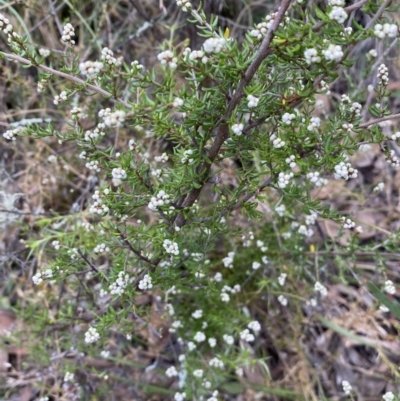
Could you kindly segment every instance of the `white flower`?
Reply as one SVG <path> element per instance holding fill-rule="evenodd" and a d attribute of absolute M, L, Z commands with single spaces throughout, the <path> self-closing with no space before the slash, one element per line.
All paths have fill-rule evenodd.
<path fill-rule="evenodd" d="M 230 300 L 230 298 L 228 294 L 224 292 L 221 293 L 221 298 L 222 302 L 229 302 Z"/>
<path fill-rule="evenodd" d="M 319 127 L 321 124 L 321 119 L 318 117 L 311 117 L 310 123 L 307 128 L 310 131 L 314 131 L 314 129 Z"/>
<path fill-rule="evenodd" d="M 112 177 L 115 179 L 119 179 L 121 180 L 126 178 L 127 176 L 126 171 L 124 169 L 120 168 L 114 168 L 112 171 Z"/>
<path fill-rule="evenodd" d="M 208 342 L 211 348 L 214 348 L 215 347 L 217 342 L 215 338 L 210 338 L 209 337 Z"/>
<path fill-rule="evenodd" d="M 100 336 L 96 329 L 97 328 L 92 327 L 91 326 L 85 334 L 85 343 L 87 343 L 88 344 L 97 342 L 100 338 Z"/>
<path fill-rule="evenodd" d="M 204 42 L 203 47 L 205 52 L 208 53 L 220 53 L 226 44 L 226 39 L 222 38 L 209 38 Z"/>
<path fill-rule="evenodd" d="M 313 183 L 314 183 L 316 187 L 319 187 L 327 184 L 328 180 L 324 178 L 320 177 L 320 173 L 318 172 L 309 172 L 311 173 L 307 173 L 306 177 Z"/>
<path fill-rule="evenodd" d="M 376 187 L 373 190 L 373 192 L 380 192 L 384 190 L 385 184 L 383 182 L 379 182 L 381 183 L 378 183 Z"/>
<path fill-rule="evenodd" d="M 199 343 L 202 342 L 204 342 L 206 339 L 206 337 L 204 333 L 202 332 L 197 332 L 194 337 L 194 340 Z"/>
<path fill-rule="evenodd" d="M 384 65 L 386 64 L 381 64 L 378 68 L 378 72 L 377 76 L 378 80 L 378 84 L 383 85 L 387 85 L 389 80 L 388 75 L 388 68 Z"/>
<path fill-rule="evenodd" d="M 102 350 L 100 354 L 102 356 L 100 357 L 107 358 L 110 356 L 110 351 L 106 350 Z"/>
<path fill-rule="evenodd" d="M 1 30 L 6 34 L 10 34 L 13 30 L 13 28 L 8 19 L 2 14 L 0 14 L 0 30 Z"/>
<path fill-rule="evenodd" d="M 38 50 L 40 55 L 45 58 L 49 56 L 51 52 L 50 51 L 49 49 L 43 48 L 39 48 L 39 50 Z"/>
<path fill-rule="evenodd" d="M 386 280 L 385 283 L 384 287 L 384 291 L 389 294 L 394 295 L 396 293 L 396 289 L 392 281 L 390 280 Z"/>
<path fill-rule="evenodd" d="M 386 23 L 384 25 L 378 24 L 377 23 L 374 27 L 374 34 L 377 38 L 382 39 L 386 38 L 385 37 L 385 36 L 392 37 L 392 38 L 398 36 L 398 28 L 396 24 L 392 24 Z"/>
<path fill-rule="evenodd" d="M 318 52 L 315 48 L 305 49 L 304 56 L 305 58 L 307 63 L 310 64 L 314 63 L 318 63 L 321 61 L 321 57 L 319 55 L 318 57 Z"/>
<path fill-rule="evenodd" d="M 291 168 L 295 168 L 297 165 L 295 161 L 295 155 L 292 155 L 288 157 L 285 160 L 285 162 L 290 165 L 288 166 Z"/>
<path fill-rule="evenodd" d="M 240 338 L 245 341 L 248 342 L 253 342 L 255 339 L 254 335 L 247 329 L 244 329 L 240 334 Z"/>
<path fill-rule="evenodd" d="M 342 46 L 330 44 L 328 48 L 328 49 L 322 51 L 322 53 L 327 60 L 331 60 L 339 62 L 343 58 L 344 54 L 341 47 Z"/>
<path fill-rule="evenodd" d="M 112 50 L 110 50 L 110 49 L 106 47 L 102 49 L 102 52 L 101 59 L 105 62 L 110 65 L 115 65 L 117 64 L 117 60 L 114 56 Z"/>
<path fill-rule="evenodd" d="M 184 392 L 181 393 L 177 392 L 174 396 L 174 400 L 177 401 L 184 401 L 186 397 L 186 393 Z"/>
<path fill-rule="evenodd" d="M 262 265 L 258 262 L 256 261 L 252 263 L 252 269 L 254 270 L 258 270 L 261 266 Z"/>
<path fill-rule="evenodd" d="M 227 257 L 226 257 L 222 259 L 222 263 L 224 264 L 224 267 L 232 269 L 233 268 L 233 264 L 235 253 L 236 252 L 229 252 Z"/>
<path fill-rule="evenodd" d="M 174 55 L 172 51 L 170 50 L 166 50 L 159 54 L 158 54 L 157 58 L 160 62 L 162 65 L 166 65 L 170 67 L 171 69 L 175 69 L 177 66 L 178 59 Z"/>
<path fill-rule="evenodd" d="M 332 10 L 329 14 L 329 18 L 338 22 L 339 23 L 344 23 L 348 16 L 345 10 L 341 7 L 337 6 L 333 6 L 333 8 Z"/>
<path fill-rule="evenodd" d="M 222 369 L 224 368 L 224 364 L 221 360 L 216 357 L 212 358 L 209 362 L 209 366 L 212 366 Z"/>
<path fill-rule="evenodd" d="M 282 286 L 284 286 L 287 276 L 287 274 L 285 273 L 281 273 L 279 277 L 278 278 L 278 283 Z"/>
<path fill-rule="evenodd" d="M 102 62 L 94 61 L 87 61 L 79 64 L 79 68 L 81 72 L 81 74 L 86 76 L 90 79 L 96 78 L 99 73 L 103 70 L 104 66 Z"/>
<path fill-rule="evenodd" d="M 169 195 L 165 193 L 166 192 L 162 190 L 158 192 L 158 194 L 154 197 L 152 197 L 148 206 L 149 209 L 154 211 L 157 210 L 158 207 L 169 204 L 170 203 L 169 196 Z"/>
<path fill-rule="evenodd" d="M 394 167 L 396 168 L 400 167 L 400 161 L 396 155 L 394 150 L 390 150 L 389 153 L 390 154 L 385 155 L 385 157 L 388 163 Z"/>
<path fill-rule="evenodd" d="M 156 162 L 164 162 L 164 163 L 168 161 L 169 159 L 168 155 L 164 152 L 161 156 L 155 156 L 154 159 Z"/>
<path fill-rule="evenodd" d="M 342 224 L 343 228 L 348 229 L 354 228 L 355 226 L 355 222 L 354 222 L 349 218 L 342 217 Z"/>
<path fill-rule="evenodd" d="M 234 337 L 230 335 L 224 334 L 223 336 L 223 340 L 229 345 L 235 344 L 234 343 Z"/>
<path fill-rule="evenodd" d="M 176 0 L 177 5 L 182 8 L 183 11 L 186 12 L 193 7 L 189 0 Z"/>
<path fill-rule="evenodd" d="M 336 170 L 334 175 L 336 179 L 338 179 L 342 178 L 346 180 L 353 178 L 356 178 L 358 174 L 358 170 L 351 167 L 350 163 L 341 162 L 333 168 Z"/>
<path fill-rule="evenodd" d="M 251 108 L 253 108 L 257 106 L 259 102 L 259 98 L 256 97 L 250 94 L 250 95 L 247 96 L 248 103 L 248 107 Z"/>
<path fill-rule="evenodd" d="M 285 296 L 281 295 L 279 295 L 278 298 L 278 300 L 282 306 L 287 306 L 288 302 L 287 298 Z"/>
<path fill-rule="evenodd" d="M 232 129 L 232 132 L 238 136 L 242 135 L 242 130 L 243 132 L 244 125 L 240 123 L 236 124 L 234 124 L 231 129 Z"/>
<path fill-rule="evenodd" d="M 118 277 L 116 281 L 110 285 L 109 290 L 111 295 L 122 295 L 124 292 L 129 282 L 129 275 L 122 271 L 118 273 Z"/>
<path fill-rule="evenodd" d="M 68 372 L 68 370 L 65 374 L 64 378 L 64 382 L 73 382 L 74 380 L 74 373 Z"/>
<path fill-rule="evenodd" d="M 174 108 L 178 108 L 182 106 L 183 106 L 184 102 L 182 98 L 176 97 L 173 102 L 173 106 Z"/>
<path fill-rule="evenodd" d="M 383 400 L 386 401 L 394 401 L 395 399 L 395 394 L 394 396 L 393 392 L 386 392 L 382 397 Z"/>
<path fill-rule="evenodd" d="M 179 251 L 178 244 L 175 242 L 170 241 L 172 240 L 167 239 L 165 241 L 164 239 L 163 245 L 167 253 L 175 255 L 179 255 Z"/>
<path fill-rule="evenodd" d="M 287 125 L 291 125 L 292 121 L 296 116 L 295 114 L 288 113 L 284 113 L 282 117 L 282 122 Z"/>
<path fill-rule="evenodd" d="M 278 149 L 284 147 L 286 143 L 281 138 L 277 137 L 277 135 L 276 134 L 272 134 L 270 138 L 274 147 Z"/>
<path fill-rule="evenodd" d="M 67 95 L 66 91 L 63 91 L 59 94 L 61 95 L 56 95 L 53 102 L 56 106 L 57 105 L 67 100 Z"/>
<path fill-rule="evenodd" d="M 152 283 L 152 279 L 147 273 L 143 278 L 143 279 L 139 281 L 138 288 L 142 290 L 145 290 L 150 289 L 153 287 Z"/>
<path fill-rule="evenodd" d="M 36 273 L 36 274 L 32 276 L 32 280 L 35 285 L 38 285 L 42 283 L 43 281 L 42 277 L 42 273 L 40 272 Z"/>
<path fill-rule="evenodd" d="M 386 313 L 389 312 L 389 307 L 388 309 L 385 305 L 381 305 L 380 304 L 379 309 L 382 313 Z"/>
<path fill-rule="evenodd" d="M 167 377 L 173 377 L 178 376 L 178 372 L 175 367 L 176 366 L 170 366 L 166 371 L 165 373 Z"/>
<path fill-rule="evenodd" d="M 196 377 L 201 378 L 203 377 L 203 371 L 202 369 L 198 369 L 193 371 L 193 375 Z"/>
<path fill-rule="evenodd" d="M 182 164 L 186 164 L 186 163 L 190 164 L 194 162 L 194 159 L 190 157 L 194 152 L 193 150 L 189 149 L 190 150 L 185 150 L 183 153 L 183 158 L 182 156 L 181 162 Z"/>
<path fill-rule="evenodd" d="M 203 311 L 200 309 L 192 313 L 192 317 L 196 319 L 200 319 L 203 315 Z"/>
<path fill-rule="evenodd" d="M 348 381 L 343 380 L 341 384 L 342 384 L 343 390 L 346 395 L 350 395 L 351 391 L 352 391 L 352 387 Z"/>
<path fill-rule="evenodd" d="M 275 211 L 280 217 L 284 216 L 284 212 L 285 214 L 286 209 L 285 205 L 281 204 L 281 205 L 275 207 Z"/>
<path fill-rule="evenodd" d="M 322 297 L 325 297 L 328 293 L 328 292 L 325 286 L 324 286 L 319 282 L 317 281 L 314 286 L 315 291 L 320 293 Z"/>
<path fill-rule="evenodd" d="M 68 23 L 64 26 L 61 41 L 68 45 L 74 45 L 75 43 L 76 42 L 72 39 L 75 35 L 75 32 L 73 26 L 69 23 Z"/>
<path fill-rule="evenodd" d="M 102 243 L 98 245 L 92 250 L 96 253 L 100 253 L 109 252 L 110 250 L 109 246 L 108 248 L 104 243 Z"/>
<path fill-rule="evenodd" d="M 256 333 L 257 333 L 261 330 L 261 326 L 259 322 L 257 321 L 253 321 L 249 323 L 247 327 L 252 330 Z"/>
<path fill-rule="evenodd" d="M 278 186 L 281 188 L 285 188 L 289 183 L 291 179 L 294 175 L 293 172 L 286 173 L 280 172 L 278 178 Z"/>
<path fill-rule="evenodd" d="M 123 123 L 125 120 L 126 113 L 122 110 L 115 110 L 114 112 L 110 112 L 104 115 L 104 124 L 108 127 L 122 127 Z"/>

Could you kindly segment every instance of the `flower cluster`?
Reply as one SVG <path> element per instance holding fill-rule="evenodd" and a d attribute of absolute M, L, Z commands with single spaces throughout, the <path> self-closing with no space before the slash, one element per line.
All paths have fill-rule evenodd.
<path fill-rule="evenodd" d="M 340 6 L 333 6 L 333 7 L 330 13 L 329 14 L 329 18 L 338 22 L 339 23 L 344 23 L 348 17 L 348 15 L 344 8 Z"/>
<path fill-rule="evenodd" d="M 250 94 L 247 97 L 248 103 L 248 107 L 251 108 L 257 107 L 257 106 L 259 102 L 259 98 L 256 97 Z"/>
<path fill-rule="evenodd" d="M 188 11 L 192 8 L 192 5 L 189 0 L 176 0 L 177 6 L 181 7 L 183 11 L 187 12 Z"/>
<path fill-rule="evenodd" d="M 170 50 L 166 50 L 159 54 L 158 54 L 157 58 L 160 62 L 162 65 L 166 65 L 173 69 L 175 69 L 177 66 L 178 59 L 174 55 L 172 51 Z"/>
<path fill-rule="evenodd" d="M 12 25 L 11 25 L 9 20 L 2 14 L 0 12 L 0 30 L 7 34 L 7 35 L 12 33 L 13 29 Z"/>
<path fill-rule="evenodd" d="M 109 288 L 110 294 L 115 295 L 122 295 L 124 292 L 129 282 L 129 275 L 122 271 L 120 272 L 119 272 L 117 280 L 115 282 L 111 284 Z"/>
<path fill-rule="evenodd" d="M 350 163 L 340 162 L 339 164 L 334 167 L 335 172 L 334 175 L 336 179 L 338 179 L 342 178 L 346 180 L 350 179 L 355 178 L 358 176 L 358 170 L 351 167 Z"/>
<path fill-rule="evenodd" d="M 244 126 L 242 123 L 236 123 L 238 124 L 234 124 L 231 128 L 233 133 L 238 136 L 242 135 L 242 133 Z"/>
<path fill-rule="evenodd" d="M 328 48 L 327 49 L 322 51 L 322 53 L 326 60 L 330 60 L 338 62 L 342 59 L 344 54 L 341 47 L 342 46 L 330 44 Z"/>
<path fill-rule="evenodd" d="M 222 38 L 208 38 L 203 44 L 203 48 L 206 53 L 220 53 L 225 46 L 226 44 L 226 39 Z"/>
<path fill-rule="evenodd" d="M 91 206 L 89 210 L 90 213 L 102 215 L 106 213 L 108 213 L 109 209 L 104 203 L 103 205 L 103 199 L 104 197 L 97 189 L 92 196 L 93 200 L 94 198 L 94 202 Z"/>
<path fill-rule="evenodd" d="M 346 229 L 351 229 L 355 227 L 355 222 L 350 219 L 351 218 L 342 217 L 342 227 Z"/>
<path fill-rule="evenodd" d="M 153 287 L 152 282 L 152 278 L 147 274 L 145 275 L 144 275 L 143 279 L 140 280 L 138 286 L 139 289 L 143 290 L 147 290 L 152 288 Z"/>
<path fill-rule="evenodd" d="M 384 286 L 384 291 L 389 294 L 394 295 L 396 293 L 396 289 L 392 281 L 390 280 L 386 280 Z"/>
<path fill-rule="evenodd" d="M 100 338 L 100 336 L 96 328 L 92 327 L 91 326 L 85 334 L 85 343 L 87 343 L 88 344 L 97 342 Z"/>
<path fill-rule="evenodd" d="M 149 209 L 154 211 L 161 206 L 165 205 L 170 203 L 169 196 L 169 195 L 165 193 L 166 192 L 162 190 L 158 192 L 158 194 L 154 197 L 152 197 L 148 205 L 148 207 Z"/>
<path fill-rule="evenodd" d="M 179 255 L 179 251 L 178 244 L 168 239 L 166 239 L 165 241 L 164 239 L 163 245 L 167 253 L 175 255 Z"/>
<path fill-rule="evenodd" d="M 53 102 L 56 106 L 57 105 L 67 100 L 67 95 L 66 91 L 63 91 L 59 94 L 61 95 L 56 95 Z"/>
<path fill-rule="evenodd" d="M 383 40 L 386 36 L 392 38 L 397 37 L 399 32 L 398 26 L 395 24 L 384 23 L 386 24 L 376 24 L 374 27 L 374 35 L 378 38 Z"/>
<path fill-rule="evenodd" d="M 314 286 L 315 291 L 319 293 L 323 297 L 327 296 L 328 292 L 326 287 L 319 282 L 317 281 Z"/>
<path fill-rule="evenodd" d="M 98 113 L 99 117 L 104 119 L 104 124 L 108 127 L 122 127 L 124 120 L 125 122 L 126 112 L 122 110 L 116 110 L 112 112 L 110 108 L 105 108 L 107 109 L 103 109 Z"/>
<path fill-rule="evenodd" d="M 115 65 L 117 64 L 117 60 L 114 56 L 113 51 L 106 47 L 102 49 L 101 61 L 102 60 L 109 65 Z"/>
<path fill-rule="evenodd" d="M 321 61 L 321 57 L 318 55 L 318 51 L 314 48 L 309 48 L 311 49 L 306 49 L 304 53 L 304 56 L 308 64 L 318 63 Z"/>
<path fill-rule="evenodd" d="M 71 46 L 75 44 L 75 42 L 73 39 L 73 38 L 75 35 L 75 31 L 73 26 L 69 23 L 67 23 L 64 27 L 61 39 L 64 43 Z"/>
<path fill-rule="evenodd" d="M 103 70 L 104 66 L 102 62 L 96 61 L 87 61 L 79 64 L 79 68 L 81 72 L 82 75 L 86 76 L 90 79 L 92 79 L 96 78 L 99 73 Z"/>
<path fill-rule="evenodd" d="M 24 129 L 22 127 L 18 127 L 13 129 L 5 131 L 3 134 L 3 136 L 5 139 L 14 141 L 16 140 L 16 136 Z"/>
<path fill-rule="evenodd" d="M 278 186 L 283 189 L 284 188 L 289 184 L 294 175 L 293 172 L 286 173 L 280 172 L 278 178 Z"/>
<path fill-rule="evenodd" d="M 388 68 L 384 65 L 386 64 L 381 64 L 378 68 L 378 72 L 377 76 L 378 80 L 378 84 L 385 86 L 387 85 L 389 80 L 388 75 Z"/>

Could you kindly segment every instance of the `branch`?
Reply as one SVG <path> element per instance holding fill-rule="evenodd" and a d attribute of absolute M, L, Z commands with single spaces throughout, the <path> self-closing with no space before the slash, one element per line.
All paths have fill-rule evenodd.
<path fill-rule="evenodd" d="M 147 263 L 151 265 L 157 265 L 159 261 L 153 261 L 142 255 L 139 251 L 135 249 L 122 232 L 118 230 L 119 234 L 120 234 L 120 238 L 125 245 L 140 259 Z"/>
<path fill-rule="evenodd" d="M 400 118 L 400 113 L 396 114 L 395 114 L 379 118 L 359 125 L 354 128 L 366 128 L 372 125 L 382 122 L 394 119 Z"/>
<path fill-rule="evenodd" d="M 131 105 L 122 99 L 118 98 L 114 98 L 111 93 L 105 90 L 98 86 L 90 84 L 79 78 L 63 72 L 54 69 L 41 64 L 34 64 L 29 60 L 20 56 L 12 54 L 7 53 L 0 51 L 0 54 L 9 59 L 14 60 L 26 65 L 31 65 L 37 68 L 52 74 L 57 75 L 66 79 L 74 82 L 78 84 L 83 85 L 91 89 L 96 92 L 101 94 L 106 97 L 115 99 L 115 101 L 121 104 L 128 109 L 131 109 Z"/>
<path fill-rule="evenodd" d="M 194 188 L 186 197 L 181 206 L 185 208 L 192 206 L 200 194 L 201 190 L 205 183 L 209 171 L 223 143 L 229 136 L 229 128 L 226 122 L 230 117 L 233 111 L 239 103 L 244 93 L 244 89 L 250 82 L 260 66 L 266 57 L 271 54 L 272 50 L 270 47 L 274 34 L 282 20 L 292 0 L 283 0 L 277 13 L 273 24 L 267 33 L 261 45 L 258 53 L 247 69 L 234 94 L 231 100 L 228 104 L 225 114 L 221 119 L 221 124 L 215 139 L 207 155 L 210 162 L 205 161 L 199 170 L 199 175 L 202 181 L 200 189 Z M 187 222 L 182 211 L 177 217 L 175 221 L 176 226 L 181 227 Z"/>

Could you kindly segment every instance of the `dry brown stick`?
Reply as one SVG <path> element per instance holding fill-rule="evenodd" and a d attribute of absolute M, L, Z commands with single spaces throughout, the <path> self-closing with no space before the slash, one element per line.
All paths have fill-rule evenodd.
<path fill-rule="evenodd" d="M 282 20 L 292 0 L 283 0 L 277 13 L 272 26 L 268 31 L 261 45 L 257 55 L 251 63 L 245 73 L 227 107 L 225 114 L 221 119 L 217 135 L 207 155 L 209 161 L 204 161 L 199 171 L 201 183 L 199 188 L 193 188 L 186 197 L 182 204 L 183 208 L 192 206 L 200 194 L 201 190 L 206 182 L 208 173 L 223 143 L 229 136 L 229 130 L 227 122 L 233 111 L 240 101 L 244 93 L 244 89 L 250 82 L 263 61 L 271 52 L 270 44 L 271 44 L 274 34 Z M 184 225 L 186 221 L 183 212 L 178 214 L 174 224 L 179 227 Z"/>

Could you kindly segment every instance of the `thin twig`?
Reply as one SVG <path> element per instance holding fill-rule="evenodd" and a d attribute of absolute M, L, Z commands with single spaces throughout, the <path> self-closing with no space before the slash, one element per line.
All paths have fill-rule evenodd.
<path fill-rule="evenodd" d="M 122 232 L 118 230 L 119 234 L 120 234 L 120 238 L 125 245 L 137 256 L 138 256 L 138 258 L 151 265 L 157 265 L 158 263 L 157 261 L 153 261 L 142 255 L 140 251 L 136 250 L 128 240 Z"/>
<path fill-rule="evenodd" d="M 94 272 L 99 273 L 100 273 L 99 271 L 86 257 L 78 248 L 77 251 L 78 254 L 86 263 Z M 108 281 L 108 280 L 105 276 L 104 278 Z"/>
<path fill-rule="evenodd" d="M 20 56 L 12 54 L 7 53 L 0 51 L 0 54 L 9 59 L 14 60 L 26 65 L 31 65 L 50 73 L 64 78 L 89 88 L 96 92 L 101 94 L 106 97 L 112 98 L 117 102 L 121 103 L 125 107 L 128 109 L 132 108 L 130 104 L 122 99 L 118 98 L 114 98 L 112 94 L 98 86 L 90 84 L 81 79 L 74 76 L 54 69 L 41 64 L 34 64 L 29 60 Z"/>
<path fill-rule="evenodd" d="M 359 125 L 354 128 L 366 128 L 372 125 L 382 122 L 394 119 L 400 118 L 400 113 L 396 114 L 395 114 L 379 118 Z"/>

